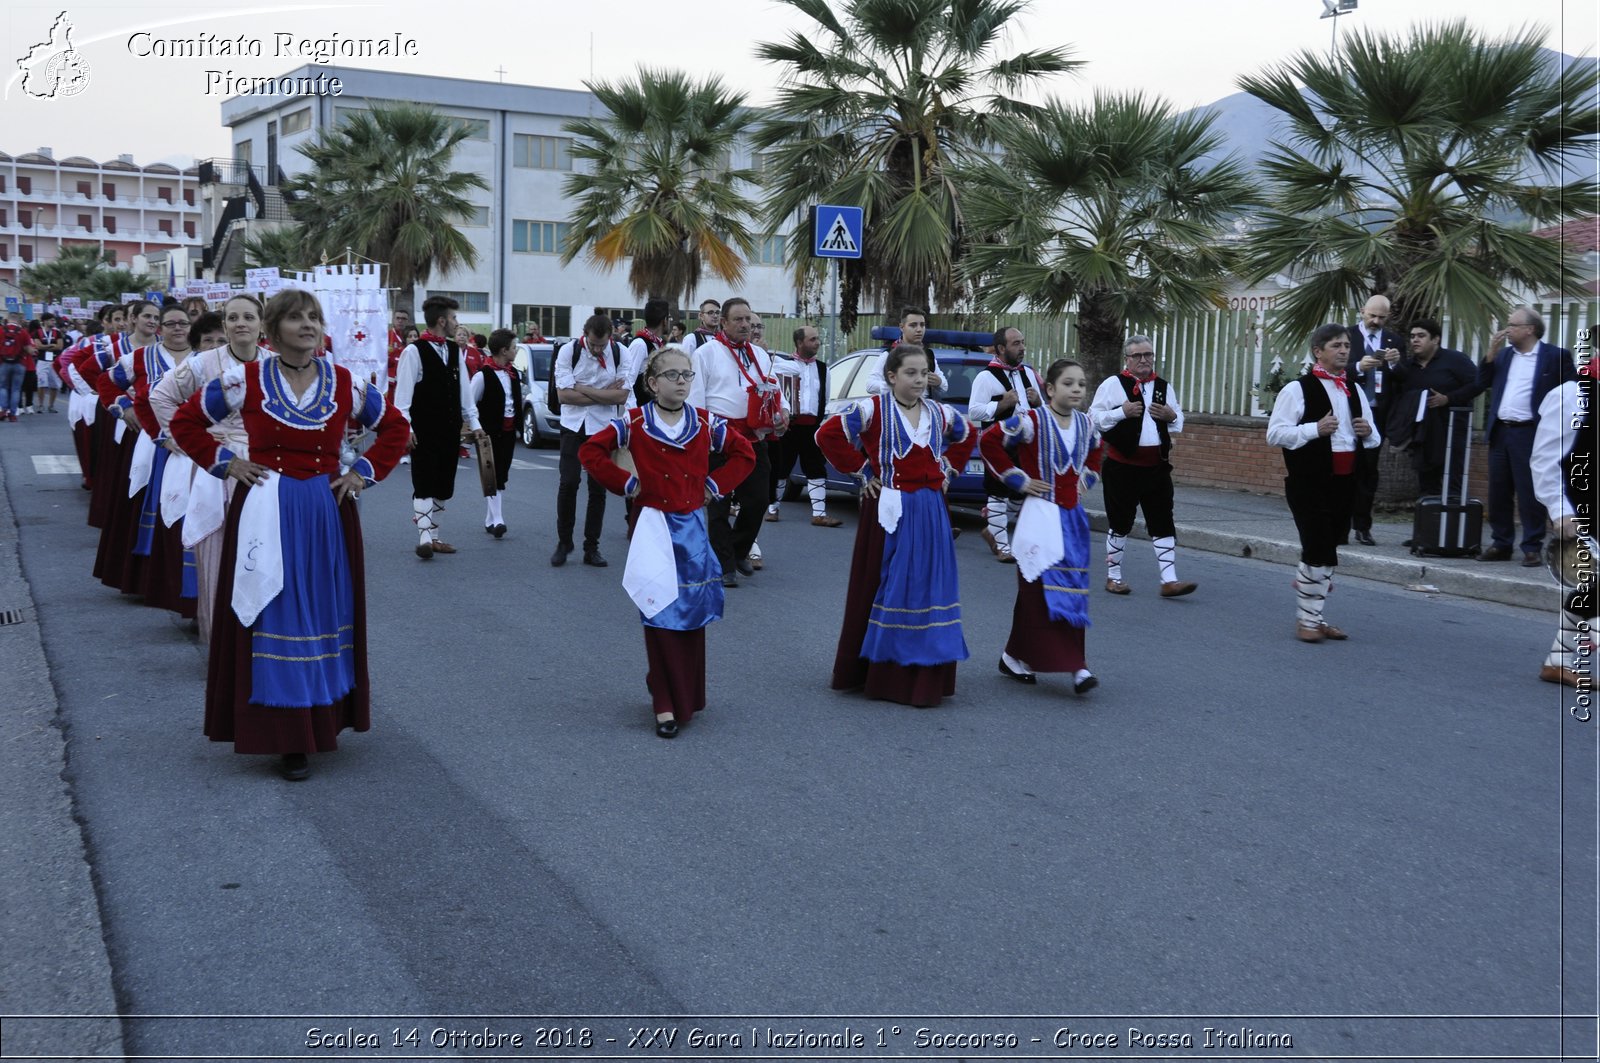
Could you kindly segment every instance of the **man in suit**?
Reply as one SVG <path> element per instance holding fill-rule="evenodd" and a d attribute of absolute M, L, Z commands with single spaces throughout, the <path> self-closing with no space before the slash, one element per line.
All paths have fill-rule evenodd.
<path fill-rule="evenodd" d="M 1478 561 L 1510 561 L 1515 527 L 1513 508 L 1520 514 L 1523 532 L 1519 545 L 1524 567 L 1539 567 L 1548 513 L 1536 495 L 1530 461 L 1542 401 L 1549 392 L 1564 382 L 1576 379 L 1576 368 L 1570 351 L 1542 342 L 1545 326 L 1542 318 L 1526 306 L 1517 306 L 1510 314 L 1503 329 L 1496 333 L 1479 367 L 1476 393 L 1491 389 L 1485 428 L 1489 449 L 1488 516 L 1493 542 L 1480 553 Z"/>
<path fill-rule="evenodd" d="M 1388 362 L 1398 359 L 1405 348 L 1401 335 L 1386 328 L 1391 312 L 1390 299 L 1375 294 L 1363 306 L 1359 323 L 1348 328 L 1352 351 L 1346 371 L 1347 383 L 1360 388 L 1373 410 L 1377 425 L 1387 424 L 1388 394 L 1385 378 Z M 1355 542 L 1365 545 L 1377 545 L 1371 533 L 1373 520 L 1372 511 L 1378 485 L 1380 464 L 1380 447 L 1362 448 L 1358 454 L 1351 510 L 1351 526 Z"/>

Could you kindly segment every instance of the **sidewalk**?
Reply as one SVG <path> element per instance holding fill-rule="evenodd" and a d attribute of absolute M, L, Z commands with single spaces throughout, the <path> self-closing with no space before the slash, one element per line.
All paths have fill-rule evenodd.
<path fill-rule="evenodd" d="M 1340 547 L 1338 574 L 1382 581 L 1417 589 L 1424 593 L 1442 593 L 1538 609 L 1553 609 L 1558 601 L 1557 585 L 1544 567 L 1524 568 L 1517 562 L 1483 563 L 1470 558 L 1415 557 L 1399 543 L 1411 536 L 1411 520 L 1396 515 L 1374 525 L 1373 534 L 1379 545 Z M 1175 512 L 1179 548 L 1196 549 L 1292 565 L 1299 561 L 1299 541 L 1293 522 L 1283 498 L 1220 489 L 1182 486 L 1176 487 Z M 1101 493 L 1093 490 L 1083 502 L 1095 531 L 1106 529 Z M 1143 524 L 1135 524 L 1134 537 L 1144 537 Z"/>

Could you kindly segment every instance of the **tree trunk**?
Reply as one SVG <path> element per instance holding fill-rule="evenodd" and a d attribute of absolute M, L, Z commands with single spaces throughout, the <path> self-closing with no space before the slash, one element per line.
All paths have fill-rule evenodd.
<path fill-rule="evenodd" d="M 1078 320 L 1078 338 L 1079 358 L 1085 365 L 1091 390 L 1098 386 L 1099 382 L 1119 372 L 1123 364 L 1122 351 L 1124 332 L 1122 320 L 1109 306 L 1110 294 L 1095 292 L 1081 299 Z"/>
<path fill-rule="evenodd" d="M 419 321 L 417 313 L 414 282 L 409 282 L 399 289 L 397 306 L 393 309 L 406 311 L 413 321 Z"/>

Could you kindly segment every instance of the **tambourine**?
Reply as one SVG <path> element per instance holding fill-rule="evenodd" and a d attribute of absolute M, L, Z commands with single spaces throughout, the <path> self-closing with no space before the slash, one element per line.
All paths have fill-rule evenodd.
<path fill-rule="evenodd" d="M 476 450 L 477 462 L 481 490 L 485 497 L 494 496 L 498 491 L 498 482 L 493 453 L 493 443 L 487 440 L 476 441 Z"/>

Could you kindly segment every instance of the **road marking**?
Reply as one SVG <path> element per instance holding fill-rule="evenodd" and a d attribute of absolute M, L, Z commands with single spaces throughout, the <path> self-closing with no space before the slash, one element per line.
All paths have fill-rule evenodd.
<path fill-rule="evenodd" d="M 67 474 L 81 476 L 81 468 L 76 455 L 33 455 L 32 459 L 36 474 L 42 475 Z"/>
<path fill-rule="evenodd" d="M 557 466 L 537 463 L 518 458 L 513 458 L 510 466 L 514 469 L 546 471 L 556 471 Z"/>

